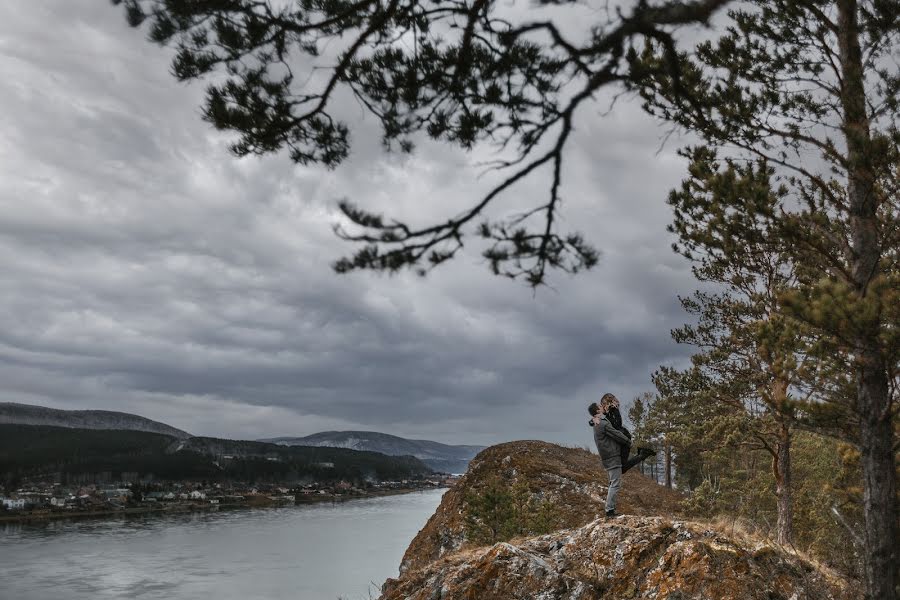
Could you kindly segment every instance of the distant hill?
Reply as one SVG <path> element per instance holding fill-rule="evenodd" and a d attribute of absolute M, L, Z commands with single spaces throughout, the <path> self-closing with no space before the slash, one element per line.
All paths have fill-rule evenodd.
<path fill-rule="evenodd" d="M 136 431 L 85 429 L 29 425 L 0 424 L 0 481 L 18 481 L 49 478 L 62 483 L 69 483 L 153 478 L 159 480 L 201 479 L 218 481 L 231 480 L 250 482 L 357 481 L 398 480 L 429 474 L 432 470 L 421 461 L 411 456 L 394 456 L 339 448 L 289 447 L 259 442 L 204 438 L 180 439 L 160 434 Z"/>
<path fill-rule="evenodd" d="M 65 410 L 15 403 L 0 403 L 0 424 L 37 425 L 85 429 L 108 430 L 129 430 L 161 434 L 181 439 L 190 438 L 191 434 L 163 423 L 132 414 L 112 411 L 92 410 Z"/>
<path fill-rule="evenodd" d="M 411 455 L 419 459 L 436 471 L 452 473 L 465 473 L 470 460 L 485 447 L 481 446 L 463 445 L 449 445 L 431 441 L 408 439 L 383 433 L 364 431 L 331 431 L 318 433 L 303 437 L 282 437 L 260 440 L 285 446 L 304 446 L 344 448 L 377 452 L 393 456 Z"/>

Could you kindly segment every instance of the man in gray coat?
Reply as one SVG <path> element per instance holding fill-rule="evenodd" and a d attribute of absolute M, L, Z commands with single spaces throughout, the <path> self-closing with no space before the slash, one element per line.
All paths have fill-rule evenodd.
<path fill-rule="evenodd" d="M 617 515 L 615 510 L 618 492 L 621 486 L 622 471 L 621 452 L 621 445 L 630 445 L 631 441 L 627 436 L 612 425 L 596 403 L 592 403 L 588 410 L 592 417 L 594 439 L 600 456 L 609 478 L 609 485 L 606 503 L 606 517 L 613 517 Z"/>

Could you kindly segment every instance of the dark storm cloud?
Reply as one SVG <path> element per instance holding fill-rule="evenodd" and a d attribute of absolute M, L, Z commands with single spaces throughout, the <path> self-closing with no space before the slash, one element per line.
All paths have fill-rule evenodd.
<path fill-rule="evenodd" d="M 0 253 L 0 399 L 67 408 L 102 408 L 138 413 L 196 433 L 249 438 L 355 427 L 458 443 L 487 443 L 516 438 L 540 438 L 571 443 L 585 442 L 584 406 L 609 389 L 625 400 L 650 387 L 649 375 L 660 363 L 682 363 L 688 352 L 669 341 L 669 330 L 684 320 L 675 296 L 693 288 L 687 264 L 670 252 L 664 197 L 684 171 L 671 146 L 658 153 L 662 132 L 625 99 L 606 117 L 584 110 L 565 168 L 563 227 L 580 230 L 604 252 L 598 268 L 577 278 L 554 275 L 551 288 L 537 292 L 490 275 L 474 242 L 466 255 L 422 279 L 411 275 L 333 275 L 328 262 L 353 250 L 331 235 L 337 199 L 350 198 L 369 208 L 422 223 L 458 212 L 498 180 L 495 172 L 480 177 L 472 164 L 488 156 L 423 142 L 413 156 L 384 155 L 373 119 L 356 122 L 351 160 L 334 172 L 294 167 L 284 156 L 236 159 L 227 153 L 227 137 L 213 132 L 197 115 L 203 85 L 179 86 L 168 75 L 169 52 L 145 43 L 142 33 L 126 28 L 121 11 L 100 3 L 88 5 L 59 1 L 0 8 L 0 125 Z M 494 217 L 545 200 L 546 173 L 509 192 L 494 211 Z M 358 119 L 359 107 L 344 98 L 347 115 Z"/>

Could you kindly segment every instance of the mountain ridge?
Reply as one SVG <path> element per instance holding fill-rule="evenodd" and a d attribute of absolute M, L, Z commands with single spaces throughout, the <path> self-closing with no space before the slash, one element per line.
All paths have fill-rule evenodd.
<path fill-rule="evenodd" d="M 410 439 L 375 431 L 327 431 L 301 437 L 285 436 L 252 440 L 231 440 L 235 442 L 256 442 L 287 446 L 302 446 L 345 449 L 379 453 L 391 456 L 413 456 L 435 471 L 449 473 L 464 473 L 469 462 L 485 446 L 465 445 L 454 445 L 419 439 Z M 26 425 L 56 427 L 75 429 L 136 431 L 166 435 L 183 442 L 197 437 L 190 433 L 161 422 L 131 413 L 101 410 L 69 410 L 17 403 L 0 402 L 0 425 Z"/>
<path fill-rule="evenodd" d="M 486 447 L 471 445 L 453 445 L 427 440 L 402 438 L 391 434 L 369 431 L 327 431 L 301 437 L 286 436 L 262 439 L 257 441 L 281 445 L 344 448 L 378 452 L 393 456 L 409 455 L 418 458 L 437 471 L 460 473 L 464 472 L 470 460 Z"/>
<path fill-rule="evenodd" d="M 130 413 L 100 410 L 71 410 L 57 409 L 35 405 L 6 402 L 0 402 L 0 424 L 19 425 L 38 425 L 79 429 L 114 430 L 129 430 L 163 434 L 180 439 L 194 437 L 189 433 L 164 423 Z"/>

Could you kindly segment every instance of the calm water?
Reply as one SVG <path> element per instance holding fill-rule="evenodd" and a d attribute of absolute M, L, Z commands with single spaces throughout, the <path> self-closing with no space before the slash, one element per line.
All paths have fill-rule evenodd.
<path fill-rule="evenodd" d="M 239 510 L 159 516 L 143 516 L 0 525 L 0 600 L 92 600 L 114 598 L 182 600 L 214 599 L 219 600 L 366 600 L 377 597 L 382 581 L 397 575 L 402 553 L 439 504 L 444 489 L 364 500 L 273 509 Z"/>

